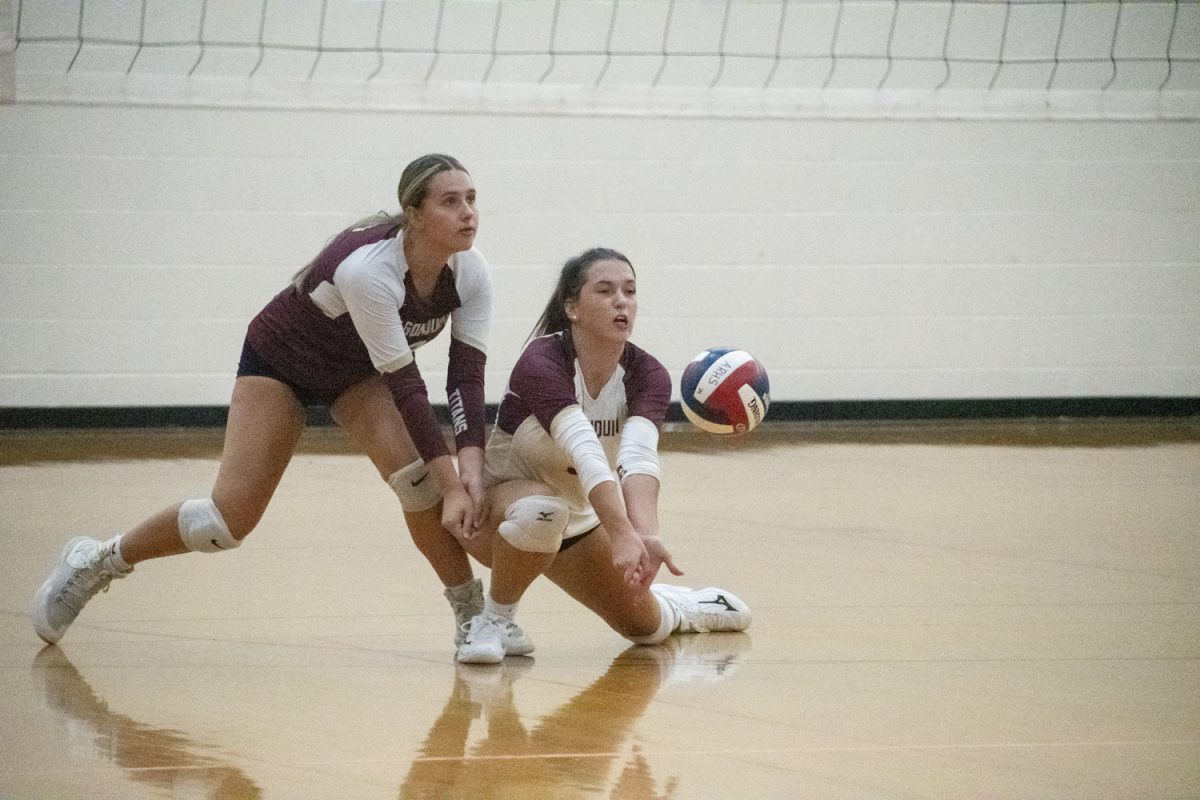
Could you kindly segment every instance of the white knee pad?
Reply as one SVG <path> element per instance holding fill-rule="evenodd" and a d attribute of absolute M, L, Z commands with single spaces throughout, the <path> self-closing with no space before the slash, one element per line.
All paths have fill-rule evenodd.
<path fill-rule="evenodd" d="M 181 538 L 188 550 L 196 552 L 213 553 L 237 548 L 242 543 L 233 537 L 218 509 L 210 498 L 185 501 L 181 506 L 178 515 L 178 527 Z"/>
<path fill-rule="evenodd" d="M 441 499 L 440 489 L 435 478 L 422 460 L 418 460 L 394 472 L 386 481 L 399 498 L 403 510 L 407 512 L 417 512 L 426 510 L 436 505 Z"/>
<path fill-rule="evenodd" d="M 557 553 L 569 520 L 569 508 L 566 502 L 557 497 L 534 495 L 520 498 L 507 507 L 505 518 L 498 527 L 499 534 L 517 549 L 528 552 Z"/>

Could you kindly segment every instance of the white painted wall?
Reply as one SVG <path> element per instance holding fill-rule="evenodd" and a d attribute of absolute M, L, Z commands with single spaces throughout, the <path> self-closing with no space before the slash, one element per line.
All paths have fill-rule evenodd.
<path fill-rule="evenodd" d="M 246 321 L 339 226 L 393 203 L 394 183 L 407 160 L 427 151 L 450 151 L 469 165 L 479 189 L 484 223 L 477 243 L 492 262 L 498 292 L 486 396 L 498 402 L 506 375 L 565 258 L 591 245 L 625 250 L 640 272 L 642 313 L 635 339 L 660 357 L 675 374 L 702 347 L 729 343 L 750 349 L 769 367 L 775 401 L 1200 395 L 1200 122 L 755 120 L 86 106 L 17 104 L 0 108 L 0 407 L 223 405 L 227 402 Z M 444 346 L 423 349 L 418 361 L 434 388 L 444 382 Z"/>

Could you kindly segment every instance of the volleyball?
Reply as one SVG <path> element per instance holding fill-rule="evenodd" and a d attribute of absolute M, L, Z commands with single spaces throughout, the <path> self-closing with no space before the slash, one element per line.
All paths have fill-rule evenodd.
<path fill-rule="evenodd" d="M 699 353 L 684 369 L 680 385 L 682 410 L 689 421 L 702 431 L 718 435 L 736 435 L 750 432 L 765 419 L 769 406 L 769 379 L 764 366 L 747 351 L 733 348 L 710 348 Z"/>

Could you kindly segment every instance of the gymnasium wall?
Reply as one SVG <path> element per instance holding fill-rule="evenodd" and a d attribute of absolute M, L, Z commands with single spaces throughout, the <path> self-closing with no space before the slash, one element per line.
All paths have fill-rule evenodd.
<path fill-rule="evenodd" d="M 431 150 L 453 153 L 473 171 L 483 216 L 477 243 L 492 263 L 497 294 L 486 398 L 498 402 L 509 370 L 565 258 L 595 244 L 622 249 L 639 269 L 641 308 L 635 341 L 657 354 L 675 375 L 704 346 L 735 345 L 752 350 L 769 368 L 776 403 L 1200 397 L 1200 122 L 1193 118 L 912 118 L 720 115 L 475 109 L 247 107 L 220 104 L 88 102 L 86 95 L 22 102 L 18 52 L 17 100 L 0 110 L 0 409 L 223 406 L 227 403 L 246 322 L 338 228 L 378 209 L 393 209 L 395 181 L 407 160 Z M 443 400 L 445 343 L 433 343 L 417 356 L 437 401 Z"/>

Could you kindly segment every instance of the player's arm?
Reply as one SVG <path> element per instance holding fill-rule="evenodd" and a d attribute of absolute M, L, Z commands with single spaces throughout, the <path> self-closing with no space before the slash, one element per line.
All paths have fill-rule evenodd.
<path fill-rule="evenodd" d="M 451 313 L 451 339 L 446 389 L 457 448 L 484 446 L 486 417 L 484 390 L 487 347 L 493 303 L 493 290 L 487 263 L 479 252 L 473 249 L 456 257 L 455 285 L 462 304 Z"/>
<path fill-rule="evenodd" d="M 474 504 L 474 513 L 469 530 L 463 531 L 466 536 L 472 536 L 483 523 L 487 510 L 483 478 L 483 454 L 486 421 L 485 396 L 486 343 L 489 331 L 493 300 L 492 285 L 487 263 L 479 252 L 473 249 L 456 257 L 455 280 L 461 306 L 452 312 L 446 391 L 458 458 L 460 477 Z"/>
<path fill-rule="evenodd" d="M 438 419 L 429 401 L 427 389 L 407 340 L 399 314 L 404 298 L 404 287 L 369 261 L 346 260 L 334 273 L 334 282 L 341 294 L 356 331 L 366 347 L 374 366 L 382 375 L 390 390 L 410 436 L 423 460 L 430 464 L 436 458 L 449 453 Z M 456 477 L 451 485 L 442 484 L 444 491 L 459 483 Z"/>
<path fill-rule="evenodd" d="M 658 448 L 660 432 L 668 410 L 672 388 L 669 373 L 657 359 L 639 348 L 632 348 L 628 355 L 626 388 L 628 392 L 629 414 L 623 425 L 617 453 L 617 471 L 629 517 L 642 536 L 646 555 L 639 571 L 640 583 L 648 586 L 664 563 L 672 574 L 682 575 L 660 537 L 658 505 L 661 476 Z"/>
<path fill-rule="evenodd" d="M 641 416 L 630 416 L 624 423 L 617 453 L 617 470 L 628 516 L 636 529 L 644 535 L 659 535 L 658 502 L 660 479 L 660 468 L 657 448 L 659 437 L 658 427 L 650 420 Z"/>
<path fill-rule="evenodd" d="M 660 470 L 657 449 L 659 434 L 658 426 L 646 417 L 632 416 L 624 424 L 617 456 L 622 493 L 628 517 L 641 538 L 645 553 L 638 572 L 638 584 L 649 585 L 663 563 L 675 576 L 684 574 L 676 566 L 668 549 L 659 536 L 658 504 L 660 487 Z"/>
<path fill-rule="evenodd" d="M 640 569 L 647 555 L 641 534 L 631 520 L 624 503 L 621 490 L 594 429 L 578 404 L 573 404 L 560 411 L 554 418 L 550 427 L 550 434 L 569 457 L 591 505 L 608 533 L 612 543 L 614 564 L 628 583 L 635 584 L 641 580 Z"/>
<path fill-rule="evenodd" d="M 452 460 L 438 419 L 429 401 L 426 385 L 417 366 L 398 312 L 403 303 L 403 286 L 389 280 L 387 273 L 372 269 L 369 263 L 348 261 L 338 268 L 334 278 L 358 334 L 365 344 L 374 366 L 382 374 L 417 451 L 436 479 L 443 499 L 442 523 L 450 531 L 460 535 L 469 525 L 474 513 L 474 502 L 466 490 Z"/>

